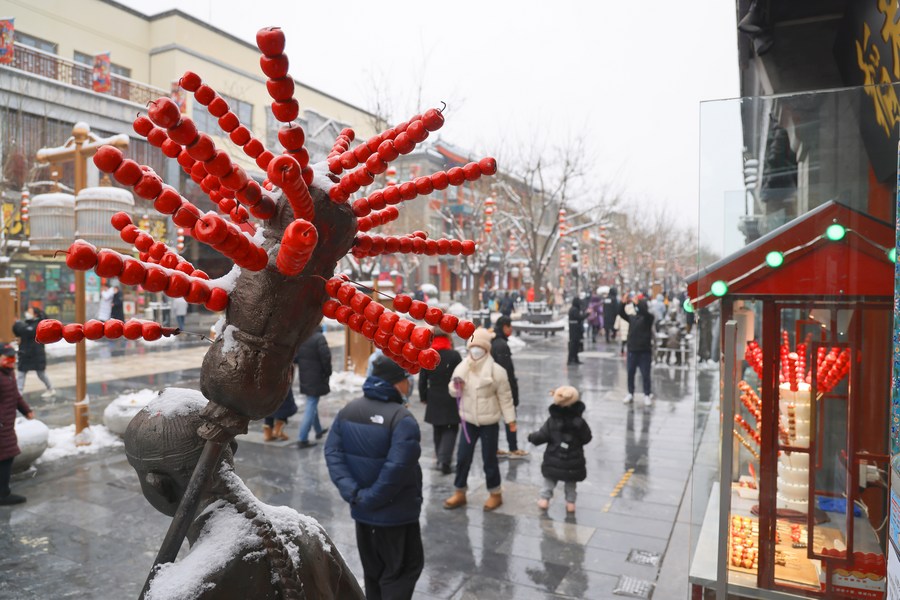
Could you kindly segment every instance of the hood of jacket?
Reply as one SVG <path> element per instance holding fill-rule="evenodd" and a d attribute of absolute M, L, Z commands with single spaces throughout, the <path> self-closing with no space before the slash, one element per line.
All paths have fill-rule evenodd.
<path fill-rule="evenodd" d="M 366 398 L 383 402 L 393 402 L 403 404 L 403 395 L 397 390 L 395 386 L 380 378 L 372 376 L 369 376 L 363 384 L 363 393 Z"/>
<path fill-rule="evenodd" d="M 585 404 L 580 399 L 574 403 L 568 406 L 562 406 L 555 404 L 551 404 L 549 407 L 550 416 L 561 418 L 566 417 L 581 417 L 586 408 Z"/>

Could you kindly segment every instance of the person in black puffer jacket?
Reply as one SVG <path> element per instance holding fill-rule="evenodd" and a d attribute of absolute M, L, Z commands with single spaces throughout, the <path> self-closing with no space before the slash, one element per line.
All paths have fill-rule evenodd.
<path fill-rule="evenodd" d="M 16 321 L 13 326 L 13 334 L 19 338 L 17 387 L 20 393 L 24 392 L 26 375 L 30 371 L 35 371 L 38 377 L 44 383 L 46 390 L 42 397 L 52 397 L 56 393 L 46 373 L 46 355 L 45 346 L 35 341 L 36 327 L 47 316 L 38 308 L 30 307 L 25 311 L 25 321 Z"/>
<path fill-rule="evenodd" d="M 652 403 L 651 382 L 650 374 L 652 357 L 652 347 L 654 316 L 649 312 L 646 297 L 641 297 L 638 302 L 636 314 L 627 314 L 624 303 L 619 310 L 619 316 L 630 324 L 627 339 L 627 378 L 628 394 L 624 400 L 625 405 L 632 402 L 635 388 L 635 375 L 638 368 L 641 372 L 645 405 L 649 407 Z"/>
<path fill-rule="evenodd" d="M 329 382 L 332 371 L 331 355 L 326 338 L 320 329 L 316 331 L 299 346 L 294 361 L 298 367 L 301 394 L 306 396 L 305 410 L 298 434 L 298 448 L 307 448 L 316 444 L 308 439 L 310 428 L 314 429 L 316 439 L 320 439 L 328 430 L 327 426 L 323 428 L 319 420 L 318 411 L 318 404 L 321 397 L 331 393 Z"/>
<path fill-rule="evenodd" d="M 528 441 L 536 445 L 547 444 L 541 467 L 544 482 L 540 494 L 538 505 L 543 511 L 548 508 L 556 486 L 559 481 L 564 482 L 567 513 L 574 513 L 575 509 L 577 482 L 586 480 L 586 463 L 583 447 L 592 440 L 591 429 L 583 417 L 585 406 L 579 399 L 579 392 L 572 386 L 561 386 L 553 392 L 553 403 L 549 408 L 550 415 L 539 431 L 529 434 Z"/>
<path fill-rule="evenodd" d="M 432 347 L 439 352 L 440 362 L 432 372 L 424 369 L 419 373 L 419 395 L 421 402 L 426 404 L 424 420 L 433 426 L 435 451 L 438 469 L 444 474 L 452 473 L 451 462 L 460 423 L 460 419 L 456 399 L 449 393 L 449 385 L 453 371 L 462 360 L 459 352 L 453 349 L 451 340 L 448 334 L 435 326 Z"/>

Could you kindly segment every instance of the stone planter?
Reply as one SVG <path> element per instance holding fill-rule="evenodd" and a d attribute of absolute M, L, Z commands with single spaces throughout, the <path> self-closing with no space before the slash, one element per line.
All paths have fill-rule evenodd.
<path fill-rule="evenodd" d="M 119 436 L 123 436 L 126 429 L 133 417 L 151 401 L 158 396 L 158 392 L 148 389 L 144 389 L 139 391 L 123 394 L 114 399 L 104 410 L 103 417 L 105 426 L 113 433 Z"/>
<path fill-rule="evenodd" d="M 18 416 L 15 422 L 15 429 L 21 453 L 13 459 L 13 472 L 19 472 L 27 470 L 44 452 L 48 446 L 49 428 L 42 422 L 36 419 L 29 420 Z"/>

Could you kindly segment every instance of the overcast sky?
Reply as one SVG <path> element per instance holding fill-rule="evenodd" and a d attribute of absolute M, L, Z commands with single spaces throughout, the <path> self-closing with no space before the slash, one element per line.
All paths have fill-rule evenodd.
<path fill-rule="evenodd" d="M 119 0 L 149 15 L 176 7 L 252 43 L 258 28 L 276 24 L 284 29 L 294 78 L 367 109 L 374 108 L 373 80 L 383 84 L 400 119 L 413 113 L 420 84 L 425 107 L 448 101 L 447 121 L 440 135 L 449 142 L 485 154 L 516 145 L 559 146 L 579 137 L 586 139 L 591 160 L 590 178 L 598 190 L 605 184 L 622 191 L 634 207 L 646 202 L 671 207 L 673 216 L 686 225 L 696 223 L 698 211 L 699 119 L 701 101 L 738 96 L 735 6 L 727 0 L 696 0 L 685 2 L 484 0 L 367 2 L 348 0 L 308 2 L 209 0 Z M 735 181 L 740 169 L 739 130 L 724 124 L 723 136 L 735 138 L 733 159 L 722 157 L 725 188 Z"/>

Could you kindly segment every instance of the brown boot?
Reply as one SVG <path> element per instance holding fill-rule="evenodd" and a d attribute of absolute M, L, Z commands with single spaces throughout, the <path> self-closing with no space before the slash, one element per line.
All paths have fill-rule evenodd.
<path fill-rule="evenodd" d="M 501 493 L 491 493 L 489 497 L 484 505 L 483 509 L 487 512 L 492 511 L 501 506 L 503 502 Z"/>
<path fill-rule="evenodd" d="M 455 509 L 465 505 L 467 501 L 466 498 L 466 494 L 465 490 L 456 490 L 451 497 L 444 501 L 443 506 L 446 509 Z"/>
<path fill-rule="evenodd" d="M 273 438 L 279 441 L 287 441 L 290 439 L 283 431 L 284 427 L 286 426 L 287 422 L 282 420 L 275 420 L 274 427 L 272 433 Z"/>
<path fill-rule="evenodd" d="M 263 425 L 263 440 L 266 442 L 273 441 L 274 439 L 272 426 L 267 425 Z"/>

